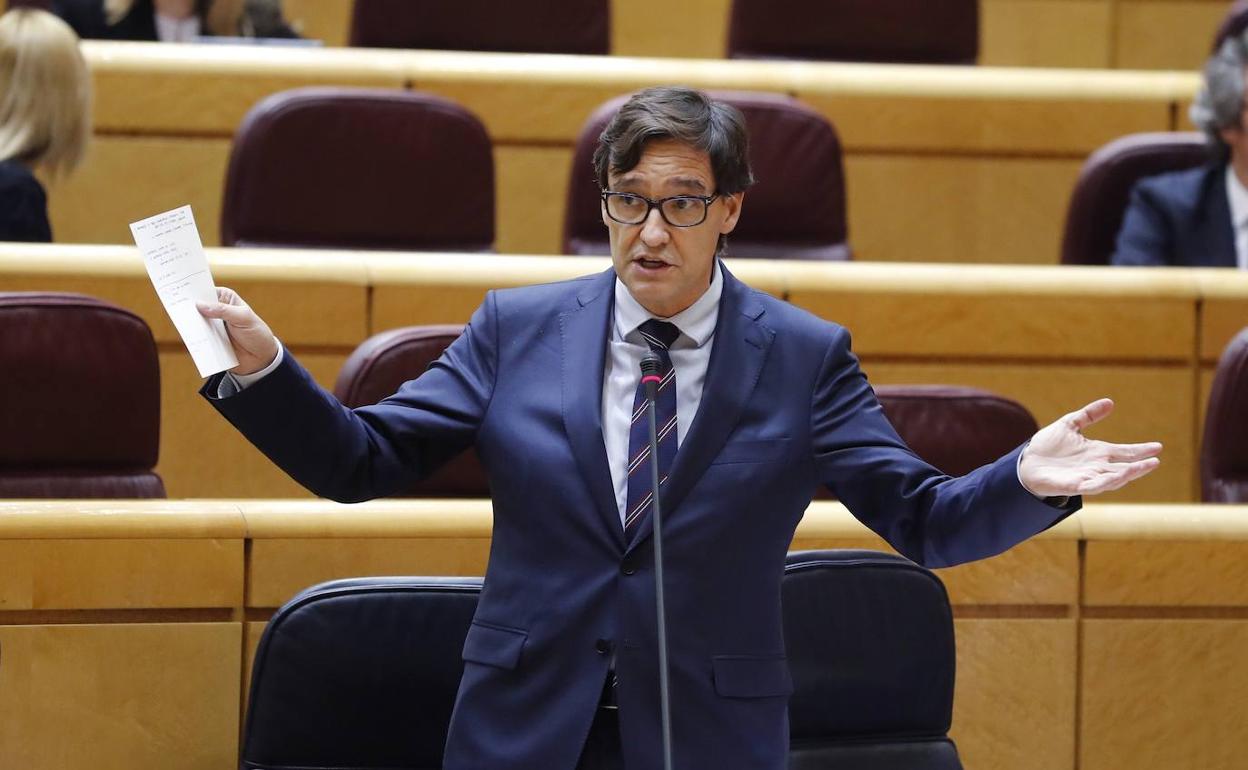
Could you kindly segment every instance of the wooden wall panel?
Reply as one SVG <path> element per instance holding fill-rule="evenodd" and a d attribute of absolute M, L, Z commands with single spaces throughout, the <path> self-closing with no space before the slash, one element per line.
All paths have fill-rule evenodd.
<path fill-rule="evenodd" d="M 1074 619 L 993 619 L 955 619 L 958 654 L 953 723 L 951 733 L 966 768 L 1010 768 L 1014 770 L 1073 770 L 1075 754 L 1076 625 Z"/>
<path fill-rule="evenodd" d="M 1149 69 L 1200 70 L 1209 54 L 1214 35 L 1230 4 L 1224 0 L 1116 0 L 1116 23 L 1112 40 L 1114 56 L 1110 66 L 1123 69 Z"/>
<path fill-rule="evenodd" d="M 1059 259 L 1062 230 L 1070 194 L 1083 161 L 1079 159 L 853 153 L 845 158 L 850 245 L 857 261 L 883 261 L 1034 264 L 1055 264 Z M 748 193 L 744 215 L 749 212 Z"/>
<path fill-rule="evenodd" d="M 1094 541 L 1087 544 L 1084 603 L 1089 606 L 1110 606 L 1237 607 L 1248 606 L 1248 541 L 1205 540 L 1192 542 L 1157 540 L 1126 542 L 1115 540 L 1106 542 Z"/>
<path fill-rule="evenodd" d="M 1026 66 L 1104 68 L 1110 66 L 1111 57 L 1110 40 L 1113 27 L 1112 0 L 980 0 L 980 64 L 990 66 Z"/>
<path fill-rule="evenodd" d="M 283 0 L 282 7 L 285 17 L 302 37 L 320 40 L 327 46 L 346 46 L 349 39 L 353 0 Z"/>
<path fill-rule="evenodd" d="M 1243 707 L 1243 693 L 1248 690 L 1248 621 L 1226 619 L 1212 620 L 1142 619 L 1083 621 L 1081 715 L 1079 770 L 1169 770 L 1177 767 L 1228 770 L 1242 766 L 1248 746 L 1248 728 Z"/>
<path fill-rule="evenodd" d="M 184 768 L 188 770 L 227 770 L 237 765 L 242 636 L 238 623 L 191 623 L 177 624 L 56 625 L 0 626 L 0 644 L 4 652 L 4 665 L 0 669 L 0 754 L 6 767 L 34 770 L 131 770 L 136 767 Z"/>
<path fill-rule="evenodd" d="M 685 0 L 679 3 L 672 3 L 661 0 L 632 0 L 628 2 L 616 0 L 610 2 L 611 54 L 627 56 L 700 58 L 721 58 L 726 55 L 731 4 L 731 0 Z"/>
<path fill-rule="evenodd" d="M 562 254 L 562 233 L 573 152 L 570 147 L 533 147 L 513 145 L 496 145 L 494 150 L 496 181 L 496 250 L 502 253 L 523 254 Z M 592 178 L 592 169 L 586 168 L 578 171 Z"/>

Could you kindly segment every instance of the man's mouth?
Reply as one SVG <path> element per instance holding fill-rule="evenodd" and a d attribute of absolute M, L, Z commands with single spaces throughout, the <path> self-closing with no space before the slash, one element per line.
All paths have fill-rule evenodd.
<path fill-rule="evenodd" d="M 634 260 L 635 263 L 645 269 L 650 270 L 656 270 L 671 266 L 669 264 L 661 260 L 641 257 Z"/>

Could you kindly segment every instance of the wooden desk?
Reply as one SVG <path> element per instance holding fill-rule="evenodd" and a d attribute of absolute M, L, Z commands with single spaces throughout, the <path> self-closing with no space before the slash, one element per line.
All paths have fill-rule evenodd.
<path fill-rule="evenodd" d="M 1248 278 L 1233 271 L 794 262 L 737 260 L 728 265 L 740 279 L 851 329 L 855 348 L 874 384 L 941 383 L 984 387 L 1022 402 L 1042 424 L 1105 394 L 1117 399 L 1117 413 L 1092 434 L 1118 441 L 1161 440 L 1166 446 L 1160 470 L 1111 498 L 1120 501 L 1192 501 L 1198 499 L 1197 459 L 1205 399 L 1217 354 L 1241 325 L 1248 325 Z M 209 249 L 217 282 L 238 289 L 322 384 L 330 388 L 345 357 L 370 334 L 404 325 L 466 322 L 489 288 L 558 280 L 603 270 L 609 262 L 598 258 L 223 249 Z M 201 381 L 150 287 L 135 248 L 105 246 L 29 246 L 6 244 L 0 247 L 0 290 L 68 290 L 96 295 L 138 312 L 154 329 L 161 355 L 163 427 L 159 471 L 173 497 L 297 496 L 305 493 L 253 449 L 195 393 Z"/>
<path fill-rule="evenodd" d="M 487 501 L 383 501 L 351 506 L 313 500 L 205 500 L 197 501 L 0 501 L 0 758 L 29 770 L 119 770 L 137 765 L 222 770 L 236 766 L 241 717 L 254 649 L 273 610 L 300 589 L 326 579 L 368 575 L 483 574 L 493 521 Z M 1156 506 L 1095 504 L 1036 538 L 992 559 L 940 571 L 954 606 L 959 668 L 952 733 L 967 767 L 1049 770 L 1193 767 L 1231 770 L 1248 750 L 1248 734 L 1239 728 L 1242 694 L 1248 676 L 1248 506 Z M 793 549 L 883 546 L 837 503 L 815 503 L 797 530 Z"/>
<path fill-rule="evenodd" d="M 1085 155 L 1123 133 L 1187 128 L 1179 109 L 1198 89 L 1196 74 L 594 57 L 339 49 L 301 49 L 90 42 L 83 45 L 96 82 L 95 143 L 81 172 L 49 190 L 54 233 L 61 242 L 128 243 L 127 222 L 186 203 L 192 204 L 207 244 L 217 243 L 223 186 L 232 135 L 247 110 L 265 95 L 301 85 L 333 85 L 421 89 L 457 100 L 482 118 L 495 144 L 498 251 L 552 255 L 560 251 L 563 215 L 574 139 L 592 110 L 608 98 L 646 86 L 676 81 L 707 89 L 759 90 L 792 94 L 832 119 L 843 138 L 849 200 L 849 238 L 859 259 L 899 261 L 1055 263 L 1069 194 Z"/>

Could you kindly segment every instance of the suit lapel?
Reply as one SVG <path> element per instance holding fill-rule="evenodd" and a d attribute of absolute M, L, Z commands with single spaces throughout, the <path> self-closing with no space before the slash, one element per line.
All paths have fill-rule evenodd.
<path fill-rule="evenodd" d="M 667 481 L 662 487 L 660 500 L 665 520 L 671 515 L 717 454 L 738 422 L 741 413 L 757 382 L 775 332 L 758 322 L 764 310 L 746 286 L 737 281 L 720 261 L 724 282 L 712 351 L 699 407 L 692 424 L 676 455 Z M 635 529 L 629 545 L 629 552 L 653 534 L 652 513 L 648 510 Z"/>
<path fill-rule="evenodd" d="M 1235 235 L 1225 184 L 1225 172 L 1219 167 L 1217 172 L 1210 174 L 1206 190 L 1208 205 L 1203 208 L 1207 213 L 1202 224 L 1203 252 L 1205 259 L 1194 262 L 1192 266 L 1237 267 Z"/>
<path fill-rule="evenodd" d="M 602 380 L 605 368 L 605 357 L 613 302 L 611 288 L 614 284 L 615 273 L 609 270 L 593 279 L 577 296 L 578 307 L 559 316 L 562 351 L 561 387 L 562 391 L 562 412 L 565 428 L 576 460 L 605 525 L 621 549 L 625 544 L 604 442 L 601 419 Z"/>

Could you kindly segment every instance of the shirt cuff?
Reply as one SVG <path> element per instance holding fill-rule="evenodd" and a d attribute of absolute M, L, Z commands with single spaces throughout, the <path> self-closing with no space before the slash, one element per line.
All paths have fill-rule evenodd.
<path fill-rule="evenodd" d="M 278 349 L 274 360 L 262 370 L 248 374 L 235 374 L 227 371 L 219 382 L 217 396 L 219 398 L 228 398 L 248 388 L 272 372 L 280 365 L 284 358 L 284 346 L 276 339 Z"/>
<path fill-rule="evenodd" d="M 1049 505 L 1059 508 L 1064 508 L 1069 504 L 1070 496 L 1044 496 L 1037 494 L 1028 488 L 1023 482 L 1021 476 L 1021 461 L 1023 453 L 1021 450 L 1016 461 L 1016 473 L 1020 486 L 1034 497 Z M 1024 452 L 1027 445 L 1024 445 Z"/>

